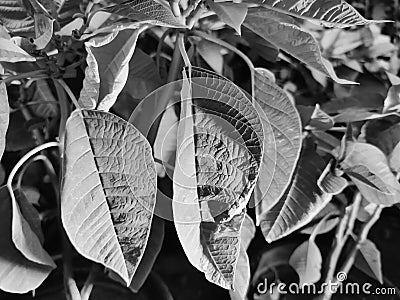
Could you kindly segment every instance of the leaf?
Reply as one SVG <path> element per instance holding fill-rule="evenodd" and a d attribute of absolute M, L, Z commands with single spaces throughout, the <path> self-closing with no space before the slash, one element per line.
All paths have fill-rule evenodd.
<path fill-rule="evenodd" d="M 36 37 L 34 40 L 34 45 L 35 43 L 37 49 L 40 50 L 44 49 L 47 46 L 51 40 L 53 36 L 53 32 L 55 19 L 51 19 L 51 18 L 43 14 L 39 13 L 35 13 L 34 17 L 35 21 L 35 33 Z"/>
<path fill-rule="evenodd" d="M 21 48 L 16 45 L 12 40 L 5 39 L 0 37 L 0 62 L 8 62 L 12 63 L 24 61 L 35 61 L 36 59 L 30 55 Z"/>
<path fill-rule="evenodd" d="M 344 123 L 362 121 L 368 120 L 381 119 L 388 116 L 395 115 L 397 114 L 393 113 L 387 113 L 383 114 L 379 113 L 366 111 L 363 109 L 348 109 L 343 112 L 333 117 L 333 121 L 336 123 Z"/>
<path fill-rule="evenodd" d="M 331 78 L 335 81 L 341 84 L 354 84 L 354 82 L 338 78 L 332 66 L 321 54 L 318 43 L 312 35 L 294 24 L 293 18 L 265 8 L 255 8 L 253 9 L 249 9 L 247 16 L 243 24 L 245 26 L 278 48 L 288 53 L 297 59 L 309 66 Z"/>
<path fill-rule="evenodd" d="M 154 163 L 151 156 L 151 148 L 142 134 L 132 125 L 120 118 L 110 113 L 92 110 L 75 110 L 67 121 L 66 129 L 64 157 L 64 170 L 62 186 L 62 221 L 67 234 L 72 243 L 79 253 L 89 259 L 102 264 L 116 273 L 129 285 L 142 258 L 148 239 L 155 201 L 156 189 L 156 175 Z"/>
<path fill-rule="evenodd" d="M 143 27 L 138 29 L 128 29 L 117 32 L 113 32 L 103 37 L 95 37 L 85 43 L 85 47 L 88 54 L 86 59 L 87 63 L 83 85 L 80 96 L 79 102 L 83 108 L 95 109 L 107 111 L 112 107 L 121 91 L 124 87 L 128 77 L 129 69 L 129 62 L 134 52 L 138 36 L 144 29 Z"/>
<path fill-rule="evenodd" d="M 316 104 L 311 116 L 310 115 L 310 119 L 305 126 L 305 129 L 310 130 L 315 130 L 324 131 L 328 130 L 334 126 L 334 120 L 326 113 L 320 108 L 319 104 Z"/>
<path fill-rule="evenodd" d="M 129 70 L 128 79 L 126 84 L 124 88 L 133 98 L 142 99 L 157 88 L 161 86 L 162 84 L 160 77 L 158 73 L 157 67 L 153 59 L 139 48 L 136 48 L 134 53 L 129 63 Z"/>
<path fill-rule="evenodd" d="M 389 155 L 393 151 L 395 147 L 400 141 L 400 125 L 397 118 L 393 118 L 392 122 L 389 118 L 386 118 L 381 120 L 377 120 L 373 122 L 368 122 L 364 128 L 365 130 L 365 139 L 368 143 L 372 144 L 382 150 L 385 155 Z"/>
<path fill-rule="evenodd" d="M 395 85 L 391 86 L 388 92 L 386 99 L 384 100 L 384 104 L 383 113 L 385 113 L 394 110 L 399 110 L 400 108 L 400 85 Z"/>
<path fill-rule="evenodd" d="M 39 102 L 41 103 L 29 106 L 35 115 L 43 118 L 56 117 L 59 112 L 58 105 L 57 101 L 52 92 L 46 80 L 44 79 L 37 79 L 36 82 L 36 89 L 33 98 L 33 102 Z"/>
<path fill-rule="evenodd" d="M 218 2 L 214 2 L 213 0 L 207 0 L 207 3 L 210 7 L 216 14 L 219 18 L 222 21 L 231 27 L 235 29 L 235 30 L 240 36 L 241 32 L 241 26 L 246 16 L 248 8 L 246 4 L 238 3 Z"/>
<path fill-rule="evenodd" d="M 212 69 L 219 74 L 221 74 L 223 69 L 223 56 L 221 52 L 222 48 L 218 45 L 214 43 L 208 41 L 204 39 L 202 39 L 197 45 L 197 50 L 198 52 L 201 56 Z"/>
<path fill-rule="evenodd" d="M 309 284 L 317 282 L 321 277 L 321 272 L 322 258 L 321 253 L 318 247 L 313 239 L 309 239 L 296 248 L 291 256 L 290 255 L 289 263 L 296 271 L 298 273 L 300 280 L 299 285 L 302 286 L 305 284 Z"/>
<path fill-rule="evenodd" d="M 368 20 L 362 17 L 357 11 L 357 10 L 343 0 L 266 0 L 262 0 L 263 5 L 277 11 L 286 13 L 296 17 L 306 19 L 319 24 L 329 27 L 337 27 L 341 28 L 346 27 L 350 27 L 356 25 L 364 25 L 379 22 L 379 21 Z"/>
<path fill-rule="evenodd" d="M 1 201 L 0 202 L 0 212 L 1 216 L 0 221 L 0 247 L 3 251 L 0 251 L 0 289 L 8 292 L 17 293 L 25 293 L 35 289 L 40 286 L 50 273 L 54 266 L 53 264 L 49 265 L 41 263 L 37 263 L 27 259 L 15 246 L 12 240 L 12 203 L 7 187 L 4 186 L 0 188 Z M 20 215 L 20 218 L 26 223 L 24 216 Z M 19 231 L 23 234 L 21 225 Z"/>
<path fill-rule="evenodd" d="M 0 83 L 0 160 L 2 157 L 5 149 L 6 143 L 6 133 L 8 128 L 9 120 L 9 108 L 7 91 L 5 83 Z M 4 70 L 3 69 L 1 65 L 0 66 L 0 74 L 2 74 Z"/>
<path fill-rule="evenodd" d="M 234 284 L 234 290 L 229 292 L 230 296 L 232 300 L 241 300 L 246 298 L 247 290 L 248 290 L 251 277 L 250 272 L 250 268 L 249 259 L 246 251 L 252 239 L 254 238 L 256 229 L 253 221 L 248 214 L 246 214 L 241 228 L 240 237 L 240 251 L 236 268 L 236 274 Z"/>
<path fill-rule="evenodd" d="M 181 116 L 178 128 L 178 147 L 173 181 L 174 195 L 173 203 L 174 221 L 178 236 L 186 255 L 193 266 L 205 273 L 206 279 L 226 289 L 233 289 L 237 262 L 240 250 L 240 232 L 245 213 L 245 207 L 256 182 L 262 157 L 263 141 L 263 129 L 257 111 L 243 92 L 231 82 L 218 75 L 192 66 L 191 78 L 188 79 L 185 71 L 181 95 L 182 99 Z"/>
<path fill-rule="evenodd" d="M 367 239 L 364 243 L 362 243 L 355 261 L 355 266 L 371 277 L 373 278 L 375 277 L 383 285 L 383 279 L 381 261 L 381 256 L 380 252 L 377 248 L 373 242 Z"/>
<path fill-rule="evenodd" d="M 172 13 L 170 9 L 157 2 L 153 0 L 129 0 L 104 9 L 105 11 L 119 15 L 130 19 L 147 23 L 158 26 L 163 26 L 177 28 L 183 28 L 187 27 L 183 23 L 183 21 L 175 17 Z"/>
<path fill-rule="evenodd" d="M 143 285 L 145 281 L 148 277 L 152 269 L 156 259 L 161 249 L 164 238 L 164 220 L 154 215 L 153 217 L 150 234 L 145 251 L 143 257 L 138 266 L 136 274 L 135 274 L 129 287 L 132 291 L 137 292 Z"/>
<path fill-rule="evenodd" d="M 389 164 L 392 169 L 396 172 L 399 173 L 400 171 L 400 141 L 395 147 L 391 153 L 389 157 Z"/>
<path fill-rule="evenodd" d="M 340 164 L 342 168 L 346 171 L 346 169 L 357 167 L 357 171 L 349 174 L 353 181 L 359 189 L 361 194 L 371 203 L 386 205 L 390 205 L 399 202 L 399 198 L 400 186 L 393 173 L 389 170 L 388 162 L 384 154 L 376 147 L 370 144 L 358 142 L 350 143 L 347 148 L 344 160 Z M 372 186 L 368 184 L 360 178 L 354 175 L 356 172 L 373 184 Z"/>
<path fill-rule="evenodd" d="M 325 166 L 323 159 L 309 146 L 307 146 L 303 151 L 300 157 L 294 177 L 292 181 L 282 197 L 270 210 L 264 212 L 260 219 L 260 226 L 267 241 L 271 242 L 283 237 L 303 226 L 313 219 L 326 205 L 331 199 L 333 195 L 325 193 L 318 187 L 317 182 L 318 178 L 320 177 Z"/>
<path fill-rule="evenodd" d="M 29 16 L 19 0 L 0 0 L 0 22 L 11 32 L 15 34 L 24 35 L 33 35 L 34 31 L 34 20 Z"/>
<path fill-rule="evenodd" d="M 301 144 L 301 124 L 299 115 L 295 107 L 284 91 L 262 74 L 260 69 L 256 68 L 254 75 L 254 95 L 256 102 L 260 107 L 264 114 L 260 114 L 263 124 L 265 139 L 263 160 L 258 181 L 255 190 L 255 197 L 257 224 L 259 224 L 261 216 L 273 206 L 281 197 L 289 184 L 298 160 L 300 154 Z"/>
<path fill-rule="evenodd" d="M 348 185 L 348 183 L 346 179 L 340 176 L 338 176 L 331 171 L 331 163 L 327 165 L 325 169 L 322 173 L 317 182 L 318 186 L 323 192 L 328 194 L 337 195 L 341 193 Z"/>

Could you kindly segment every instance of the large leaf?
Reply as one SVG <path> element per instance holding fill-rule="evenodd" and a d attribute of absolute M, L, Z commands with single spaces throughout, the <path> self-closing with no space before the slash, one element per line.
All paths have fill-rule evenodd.
<path fill-rule="evenodd" d="M 389 168 L 387 159 L 383 152 L 376 147 L 370 144 L 358 142 L 353 143 L 349 143 L 344 160 L 341 163 L 341 167 L 348 173 L 352 180 L 359 189 L 361 194 L 370 202 L 375 204 L 390 205 L 399 202 L 400 186 L 394 175 Z"/>
<path fill-rule="evenodd" d="M 294 105 L 290 100 L 285 92 L 281 89 L 266 76 L 263 75 L 262 70 L 255 68 L 254 96 L 257 104 L 260 106 L 264 113 L 261 117 L 264 125 L 265 139 L 269 141 L 265 145 L 263 159 L 263 163 L 261 167 L 260 174 L 255 190 L 255 200 L 257 216 L 257 224 L 259 224 L 261 215 L 274 205 L 279 200 L 289 184 L 298 160 L 301 148 L 301 124 L 299 115 Z"/>
<path fill-rule="evenodd" d="M 360 15 L 357 10 L 343 0 L 277 0 L 262 0 L 264 6 L 268 7 L 274 10 L 292 15 L 296 17 L 303 18 L 330 27 L 348 27 L 356 25 L 365 25 L 376 21 L 367 20 Z"/>
<path fill-rule="evenodd" d="M 29 34 L 33 36 L 34 32 L 34 22 L 33 18 L 28 15 L 24 7 L 22 6 L 20 1 L 16 0 L 0 0 L 0 20 L 3 25 L 9 30 L 13 33 L 18 34 L 23 34 L 27 35 Z"/>
<path fill-rule="evenodd" d="M 35 61 L 36 59 L 30 55 L 21 48 L 15 44 L 12 40 L 10 40 L 0 37 L 0 62 L 8 62 L 12 63 L 24 61 Z"/>
<path fill-rule="evenodd" d="M 185 77 L 181 93 L 182 99 L 181 116 L 178 128 L 178 147 L 174 175 L 174 199 L 173 204 L 174 220 L 179 239 L 190 262 L 204 274 L 208 280 L 228 289 L 233 289 L 237 261 L 240 249 L 240 230 L 245 214 L 245 208 L 256 182 L 262 157 L 263 143 L 263 128 L 257 112 L 243 92 L 225 78 L 198 68 L 193 68 L 191 80 Z"/>
<path fill-rule="evenodd" d="M 212 0 L 208 0 L 207 3 L 210 7 L 217 15 L 220 19 L 222 21 L 228 25 L 235 29 L 238 34 L 241 34 L 241 26 L 246 16 L 247 12 L 247 5 L 239 3 L 220 2 L 215 2 Z"/>
<path fill-rule="evenodd" d="M 0 160 L 2 156 L 5 148 L 6 140 L 6 133 L 8 128 L 9 120 L 9 108 L 7 91 L 5 83 L 0 83 Z M 0 66 L 0 74 L 4 73 L 3 72 L 3 69 L 1 65 Z"/>
<path fill-rule="evenodd" d="M 133 20 L 140 21 L 151 24 L 161 26 L 181 28 L 186 27 L 183 22 L 174 16 L 169 8 L 153 0 L 129 0 L 124 2 L 120 3 L 106 9 L 105 11 L 123 16 Z"/>
<path fill-rule="evenodd" d="M 260 219 L 260 226 L 267 241 L 270 242 L 287 235 L 308 223 L 322 210 L 331 199 L 332 195 L 324 192 L 318 187 L 317 182 L 325 167 L 323 159 L 308 145 L 303 151 L 300 158 L 294 178 L 284 194 L 278 202 L 269 210 L 264 212 Z"/>
<path fill-rule="evenodd" d="M 321 54 L 318 43 L 313 36 L 296 25 L 295 24 L 292 18 L 281 13 L 264 8 L 256 8 L 254 9 L 249 9 L 247 16 L 243 24 L 245 26 L 278 48 L 288 53 L 302 62 L 320 72 L 331 78 L 337 82 L 343 84 L 351 84 L 354 82 L 338 78 L 335 73 L 332 66 Z"/>
<path fill-rule="evenodd" d="M 64 227 L 73 245 L 84 256 L 105 266 L 114 271 L 129 285 L 136 270 L 143 256 L 149 234 L 156 193 L 156 175 L 154 163 L 151 156 L 151 148 L 146 140 L 135 127 L 115 115 L 105 112 L 90 110 L 75 110 L 67 121 L 65 139 L 64 170 L 62 188 L 62 219 Z"/>
<path fill-rule="evenodd" d="M 96 109 L 107 111 L 112 107 L 121 91 L 124 87 L 128 77 L 129 69 L 129 62 L 134 52 L 137 40 L 139 35 L 144 29 L 143 27 L 136 29 L 128 29 L 110 33 L 105 36 L 95 37 L 84 43 L 88 54 L 86 59 L 87 64 L 83 86 L 80 96 L 79 102 L 83 108 Z"/>
<path fill-rule="evenodd" d="M 50 273 L 55 266 L 48 255 L 49 261 L 33 261 L 29 259 L 17 248 L 13 242 L 12 234 L 17 234 L 21 236 L 27 234 L 32 226 L 33 231 L 35 227 L 35 221 L 28 215 L 26 219 L 24 213 L 29 212 L 29 209 L 19 209 L 18 204 L 15 207 L 6 186 L 2 186 L 0 190 L 1 201 L 0 202 L 0 256 L 0 289 L 10 292 L 17 293 L 25 293 L 38 287 Z M 20 221 L 19 227 L 13 227 L 13 219 L 15 219 L 15 213 L 17 213 Z M 23 236 L 30 239 L 34 243 L 40 239 L 31 231 L 33 235 Z M 30 205 L 23 198 L 19 203 L 23 205 Z M 23 195 L 18 196 L 23 197 Z"/>

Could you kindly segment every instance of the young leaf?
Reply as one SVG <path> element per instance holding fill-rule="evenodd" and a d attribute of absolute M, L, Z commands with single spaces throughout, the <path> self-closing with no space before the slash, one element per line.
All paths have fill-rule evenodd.
<path fill-rule="evenodd" d="M 5 39 L 0 37 L 0 62 L 8 62 L 12 63 L 24 61 L 35 61 L 36 59 L 30 55 L 21 48 L 16 45 L 12 40 Z"/>
<path fill-rule="evenodd" d="M 162 26 L 178 28 L 182 28 L 186 27 L 183 22 L 174 16 L 169 8 L 153 0 L 128 0 L 110 7 L 106 8 L 105 11 L 123 16 L 130 19 L 147 23 L 158 26 Z"/>
<path fill-rule="evenodd" d="M 3 251 L 0 251 L 0 289 L 8 292 L 17 293 L 25 293 L 35 289 L 40 286 L 50 273 L 54 266 L 54 264 L 48 264 L 44 262 L 40 263 L 34 262 L 28 259 L 17 249 L 12 240 L 12 203 L 7 187 L 4 186 L 0 188 L 0 215 L 0 247 Z M 25 217 L 21 215 L 21 220 Z M 28 217 L 25 221 L 26 223 L 29 219 Z M 22 227 L 18 230 L 22 231 Z"/>
<path fill-rule="evenodd" d="M 120 118 L 110 113 L 92 110 L 75 110 L 67 121 L 65 139 L 64 170 L 62 186 L 62 221 L 67 234 L 72 243 L 80 254 L 107 267 L 115 272 L 129 285 L 136 270 L 143 256 L 149 235 L 155 201 L 156 189 L 156 174 L 150 146 L 142 134 L 132 125 Z"/>
<path fill-rule="evenodd" d="M 51 19 L 51 18 L 41 13 L 35 13 L 34 17 L 35 21 L 35 34 L 36 38 L 34 40 L 34 44 L 36 45 L 36 49 L 41 50 L 45 48 L 49 43 L 51 40 L 53 36 L 53 32 L 55 19 Z"/>
<path fill-rule="evenodd" d="M 233 289 L 236 267 L 240 249 L 240 229 L 245 215 L 244 210 L 256 182 L 262 157 L 263 141 L 262 125 L 257 112 L 243 92 L 231 82 L 216 74 L 193 67 L 190 80 L 185 76 L 181 93 L 182 99 L 181 117 L 178 127 L 178 147 L 174 177 L 174 199 L 173 204 L 174 220 L 179 239 L 190 262 L 204 274 L 208 280 L 228 289 Z"/>
<path fill-rule="evenodd" d="M 114 104 L 119 94 L 125 86 L 129 71 L 129 62 L 133 54 L 139 34 L 144 30 L 144 27 L 136 29 L 128 29 L 117 32 L 112 32 L 105 36 L 95 37 L 84 43 L 88 54 L 86 59 L 87 64 L 83 86 L 80 96 L 79 102 L 83 108 L 103 110 L 108 111 Z"/>
<path fill-rule="evenodd" d="M 399 202 L 400 186 L 394 175 L 390 170 L 386 157 L 378 148 L 370 144 L 358 142 L 349 143 L 344 160 L 341 162 L 341 166 L 351 177 L 353 181 L 359 189 L 362 195 L 369 201 L 376 204 L 389 205 Z"/>
<path fill-rule="evenodd" d="M 331 200 L 332 195 L 324 192 L 318 187 L 317 182 L 325 166 L 323 159 L 308 145 L 303 151 L 300 158 L 295 175 L 285 193 L 278 202 L 269 210 L 264 212 L 260 217 L 260 225 L 265 237 L 268 242 L 274 241 L 289 234 L 294 231 L 303 226 L 313 219 L 326 205 Z"/>
<path fill-rule="evenodd" d="M 321 273 L 322 257 L 319 249 L 314 240 L 310 238 L 310 239 L 301 244 L 298 248 L 295 249 L 289 260 L 289 264 L 295 269 L 299 276 L 300 280 L 299 285 L 315 283 L 321 278 Z"/>
<path fill-rule="evenodd" d="M 203 39 L 197 44 L 197 50 L 198 52 L 201 56 L 213 70 L 219 74 L 221 74 L 223 69 L 223 56 L 221 52 L 221 46 Z"/>
<path fill-rule="evenodd" d="M 291 17 L 285 15 L 265 8 L 255 8 L 249 10 L 243 25 L 268 41 L 279 49 L 283 50 L 307 65 L 324 74 L 340 84 L 354 84 L 354 82 L 338 78 L 332 66 L 321 54 L 318 43 L 313 36 L 296 25 Z"/>
<path fill-rule="evenodd" d="M 297 0 L 263 0 L 262 2 L 264 6 L 274 10 L 292 15 L 296 17 L 306 19 L 328 27 L 350 27 L 356 25 L 364 25 L 376 22 L 376 21 L 368 20 L 362 17 L 357 11 L 357 10 L 343 0 L 313 0 L 309 1 Z"/>
<path fill-rule="evenodd" d="M 289 184 L 298 160 L 301 148 L 301 124 L 299 115 L 294 105 L 287 96 L 285 92 L 281 89 L 267 77 L 263 73 L 261 69 L 256 68 L 254 76 L 254 96 L 256 102 L 264 113 L 264 115 L 260 115 L 263 125 L 265 139 L 263 161 L 260 171 L 260 175 L 255 190 L 255 197 L 257 224 L 259 224 L 261 216 L 279 200 Z"/>
<path fill-rule="evenodd" d="M 361 270 L 365 273 L 373 278 L 375 277 L 382 285 L 383 283 L 383 279 L 381 261 L 381 256 L 380 252 L 377 248 L 373 242 L 367 239 L 364 243 L 361 244 L 360 251 L 356 257 L 355 263 L 355 267 Z"/>
<path fill-rule="evenodd" d="M 239 35 L 241 34 L 241 26 L 246 16 L 247 12 L 247 5 L 240 3 L 219 2 L 215 2 L 212 0 L 207 0 L 207 3 L 220 19 L 222 21 L 236 30 Z"/>
<path fill-rule="evenodd" d="M 326 193 L 334 195 L 340 194 L 348 185 L 348 183 L 346 179 L 342 177 L 338 176 L 331 171 L 331 164 L 332 163 L 328 164 L 318 180 L 317 183 L 320 189 Z"/>
<path fill-rule="evenodd" d="M 9 120 L 9 108 L 7 91 L 5 83 L 0 83 L 0 160 L 4 152 L 6 143 L 6 133 L 8 128 Z M 3 72 L 3 69 L 1 65 L 0 66 L 0 74 L 4 73 Z"/>

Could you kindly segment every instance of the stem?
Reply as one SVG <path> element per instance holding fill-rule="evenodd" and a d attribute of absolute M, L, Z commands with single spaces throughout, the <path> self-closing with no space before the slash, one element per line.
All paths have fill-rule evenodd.
<path fill-rule="evenodd" d="M 383 206 L 379 205 L 374 212 L 368 221 L 364 223 L 362 227 L 359 235 L 354 244 L 350 252 L 342 266 L 340 267 L 339 272 L 344 272 L 342 273 L 348 274 L 355 260 L 357 253 L 361 247 L 364 242 L 366 241 L 369 231 L 379 218 L 382 210 Z M 332 296 L 332 289 L 326 289 L 322 300 L 330 300 Z M 333 280 L 333 284 L 341 284 L 343 283 L 336 278 Z"/>
<path fill-rule="evenodd" d="M 33 71 L 15 75 L 9 76 L 8 77 L 1 80 L 0 79 L 0 84 L 3 83 L 7 83 L 11 82 L 15 80 L 26 79 L 30 77 L 36 77 L 41 76 L 39 77 L 44 78 L 48 77 L 45 72 L 44 70 L 35 70 L 37 71 Z M 41 77 L 44 75 L 45 75 L 45 77 Z"/>
<path fill-rule="evenodd" d="M 157 46 L 156 55 L 156 64 L 158 72 L 160 73 L 160 60 L 162 48 L 163 44 L 164 46 L 164 41 L 168 34 L 170 34 L 173 30 L 171 27 L 164 32 L 160 38 L 159 42 Z"/>
<path fill-rule="evenodd" d="M 44 143 L 44 139 L 42 134 L 38 128 L 34 128 L 33 130 L 32 128 L 32 134 L 34 138 L 36 145 L 40 145 Z M 20 105 L 20 109 L 25 119 L 26 120 L 28 121 L 32 119 L 32 116 L 29 110 L 26 106 L 26 105 L 21 103 Z"/>
<path fill-rule="evenodd" d="M 96 278 L 97 273 L 100 269 L 100 268 L 96 263 L 92 263 L 92 265 L 88 276 L 81 290 L 80 294 L 81 300 L 89 300 L 89 298 L 94 286 L 94 282 Z"/>
<path fill-rule="evenodd" d="M 63 79 L 57 79 L 57 81 L 63 88 L 68 95 L 75 106 L 78 110 L 80 107 L 80 106 L 75 96 L 72 91 L 69 87 L 65 82 Z"/>
<path fill-rule="evenodd" d="M 59 133 L 60 149 L 61 159 L 63 156 L 64 135 L 66 124 L 66 122 L 68 118 L 70 110 L 70 106 L 69 104 L 64 90 L 59 82 L 59 81 L 53 79 L 54 84 L 56 89 L 57 97 L 59 102 L 60 108 L 60 114 Z"/>

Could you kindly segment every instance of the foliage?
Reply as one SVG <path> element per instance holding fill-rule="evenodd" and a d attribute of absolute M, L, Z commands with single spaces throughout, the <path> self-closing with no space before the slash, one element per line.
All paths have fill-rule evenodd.
<path fill-rule="evenodd" d="M 7 178 L 0 190 L 1 235 L 0 240 L 0 289 L 13 294 L 37 290 L 54 269 L 63 268 L 65 294 L 68 300 L 88 299 L 94 286 L 102 284 L 100 278 L 124 285 L 134 292 L 140 291 L 151 271 L 164 242 L 164 222 L 172 222 L 187 259 L 209 281 L 229 291 L 232 299 L 253 298 L 252 289 L 261 273 L 251 272 L 247 250 L 256 232 L 253 218 L 268 243 L 301 233 L 309 236 L 300 243 L 288 246 L 282 253 L 284 263 L 297 272 L 300 284 L 337 281 L 336 272 L 348 272 L 354 266 L 383 283 L 380 251 L 366 236 L 383 209 L 400 203 L 400 113 L 398 38 L 392 22 L 366 19 L 370 11 L 378 19 L 397 17 L 379 13 L 379 4 L 363 8 L 356 2 L 352 5 L 341 0 L 222 1 L 212 0 L 108 0 L 92 1 L 2 0 L 0 5 L 0 153 Z M 93 266 L 84 284 L 76 280 L 73 257 L 85 257 Z M 335 229 L 328 256 L 323 255 L 317 237 Z M 173 191 L 172 198 L 158 183 L 166 176 Z M 62 240 L 62 247 L 50 247 L 55 240 Z M 324 299 L 330 299 L 331 293 L 325 290 Z M 164 297 L 172 297 L 165 288 Z"/>

